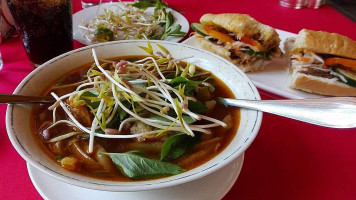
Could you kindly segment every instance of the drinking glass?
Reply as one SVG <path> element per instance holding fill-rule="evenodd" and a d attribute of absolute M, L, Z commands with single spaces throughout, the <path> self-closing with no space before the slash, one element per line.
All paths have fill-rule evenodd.
<path fill-rule="evenodd" d="M 7 4 L 14 19 L 16 28 L 22 40 L 27 54 L 33 66 L 36 67 L 54 57 L 73 49 L 72 22 L 72 1 L 70 0 L 6 0 Z"/>
<path fill-rule="evenodd" d="M 305 7 L 307 2 L 306 1 L 308 0 L 279 0 L 279 3 L 281 6 L 290 8 L 299 9 Z"/>
<path fill-rule="evenodd" d="M 312 8 L 316 9 L 322 6 L 325 2 L 325 0 L 308 0 L 307 2 L 307 6 L 308 8 Z"/>
<path fill-rule="evenodd" d="M 81 0 L 82 6 L 82 8 L 86 8 L 92 6 L 97 5 L 101 3 L 110 3 L 113 1 L 111 0 Z"/>

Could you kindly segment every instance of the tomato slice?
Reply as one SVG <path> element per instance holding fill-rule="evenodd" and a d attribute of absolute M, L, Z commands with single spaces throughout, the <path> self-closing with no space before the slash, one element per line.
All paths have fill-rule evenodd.
<path fill-rule="evenodd" d="M 256 47 L 259 51 L 260 52 L 264 51 L 264 49 L 261 44 L 257 41 L 244 36 L 243 35 L 240 39 L 241 41 L 252 46 Z"/>
<path fill-rule="evenodd" d="M 328 58 L 324 60 L 324 66 L 341 65 L 346 69 L 353 70 L 351 71 L 356 71 L 356 60 L 348 59 L 344 58 L 340 58 L 334 57 L 332 58 Z"/>
<path fill-rule="evenodd" d="M 234 41 L 232 37 L 227 34 L 214 30 L 207 26 L 204 26 L 204 30 L 211 36 L 214 38 L 226 43 L 228 42 L 232 44 Z"/>

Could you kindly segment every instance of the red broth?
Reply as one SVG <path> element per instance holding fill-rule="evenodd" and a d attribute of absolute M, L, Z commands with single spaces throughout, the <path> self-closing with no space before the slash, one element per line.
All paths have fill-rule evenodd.
<path fill-rule="evenodd" d="M 139 181 L 148 179 L 134 179 L 124 176 L 116 166 L 111 162 L 111 168 L 101 166 L 98 162 L 98 158 L 96 154 L 87 152 L 89 139 L 80 137 L 78 135 L 56 142 L 49 143 L 44 139 L 43 130 L 50 125 L 52 118 L 52 112 L 48 110 L 49 105 L 36 105 L 32 112 L 32 120 L 34 136 L 45 153 L 57 163 L 63 166 L 59 160 L 68 157 L 73 157 L 79 161 L 78 167 L 69 170 L 74 171 L 83 175 L 100 179 L 119 181 Z M 216 127 L 210 129 L 213 134 L 197 134 L 199 141 L 189 152 L 175 159 L 168 161 L 186 170 L 189 170 L 197 167 L 213 158 L 225 149 L 235 135 L 239 126 L 240 116 L 240 110 L 237 108 L 226 107 L 217 103 L 215 107 L 205 115 L 221 120 L 229 114 L 230 118 L 227 129 L 220 126 Z M 159 160 L 162 147 L 168 136 L 159 138 L 141 140 L 133 139 L 110 139 L 95 137 L 95 152 L 99 148 L 103 148 L 106 152 L 115 153 L 121 153 L 135 150 L 139 150 L 144 153 L 146 157 Z M 75 87 L 59 88 L 53 88 L 60 85 L 71 84 L 85 79 L 85 75 L 89 65 L 85 65 L 63 76 L 50 86 L 44 93 L 44 95 L 50 95 L 50 92 L 54 92 L 59 96 L 75 91 Z M 216 88 L 211 98 L 221 97 L 234 98 L 234 96 L 228 87 L 219 79 L 212 74 L 209 74 L 213 81 L 211 82 Z M 61 124 L 51 129 L 51 138 L 78 130 L 66 124 Z M 60 106 L 58 107 L 56 116 L 57 120 L 62 119 L 69 119 Z M 132 56 L 116 58 L 115 60 L 132 59 Z M 78 155 L 78 149 L 82 151 L 82 155 Z M 88 157 L 83 159 L 83 154 Z M 137 56 L 133 58 L 143 58 Z M 196 68 L 200 71 L 204 70 Z"/>

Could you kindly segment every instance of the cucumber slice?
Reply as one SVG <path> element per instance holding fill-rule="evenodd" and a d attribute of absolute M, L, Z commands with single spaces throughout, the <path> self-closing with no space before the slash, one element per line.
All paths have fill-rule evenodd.
<path fill-rule="evenodd" d="M 204 29 L 204 25 L 203 25 L 199 23 L 192 23 L 191 26 L 192 29 L 199 34 L 205 37 L 206 36 L 208 36 L 208 34 Z"/>
<path fill-rule="evenodd" d="M 339 74 L 345 78 L 346 82 L 340 79 L 340 80 L 353 87 L 356 87 L 356 72 L 350 71 L 351 70 L 346 70 L 339 68 L 334 68 L 334 71 Z"/>

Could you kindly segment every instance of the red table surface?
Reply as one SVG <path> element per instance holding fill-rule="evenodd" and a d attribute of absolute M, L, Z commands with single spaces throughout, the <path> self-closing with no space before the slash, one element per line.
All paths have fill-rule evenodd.
<path fill-rule="evenodd" d="M 356 199 L 356 138 L 355 129 L 342 130 L 319 127 L 268 114 L 264 114 L 261 128 L 257 137 L 245 154 L 245 161 L 240 175 L 233 187 L 223 200 L 240 199 Z M 182 0 L 166 0 L 173 8 L 181 10 L 190 23 L 197 22 L 203 13 L 245 13 L 249 14 L 261 22 L 276 28 L 296 33 L 303 28 L 340 33 L 350 37 L 356 41 L 356 24 L 329 6 L 324 6 L 319 9 L 303 9 L 297 10 L 280 7 L 277 0 L 229 0 L 219 1 L 207 0 L 203 1 L 193 0 L 186 1 Z M 25 162 L 13 148 L 7 136 L 5 125 L 5 117 L 6 105 L 0 105 L 0 199 L 42 199 L 31 183 L 27 170 Z M 13 38 L 0 45 L 0 49 L 4 63 L 4 67 L 0 72 L 0 93 L 11 93 L 22 79 L 32 70 L 21 42 L 18 38 Z M 81 9 L 79 0 L 73 0 L 73 8 L 75 12 Z M 262 99 L 271 99 L 266 95 L 262 95 Z M 80 47 L 79 43 L 75 43 L 75 47 Z"/>

